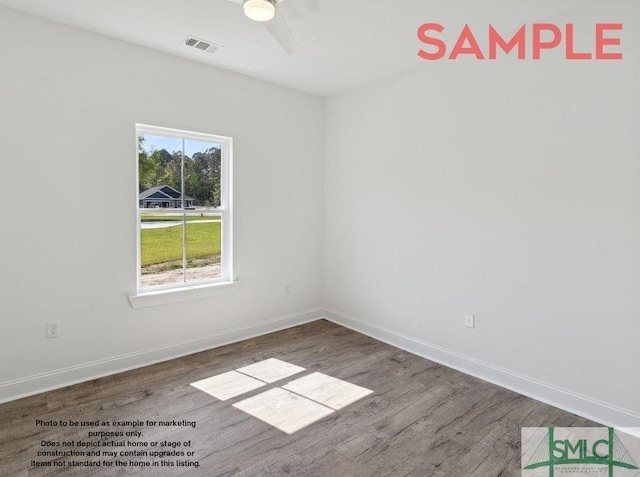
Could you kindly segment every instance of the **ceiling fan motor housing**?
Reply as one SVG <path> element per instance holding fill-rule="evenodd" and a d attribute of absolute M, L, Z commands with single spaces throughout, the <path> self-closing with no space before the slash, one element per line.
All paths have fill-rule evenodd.
<path fill-rule="evenodd" d="M 244 4 L 243 4 L 245 15 L 255 21 L 264 22 L 272 20 L 275 15 L 275 0 L 244 0 Z"/>

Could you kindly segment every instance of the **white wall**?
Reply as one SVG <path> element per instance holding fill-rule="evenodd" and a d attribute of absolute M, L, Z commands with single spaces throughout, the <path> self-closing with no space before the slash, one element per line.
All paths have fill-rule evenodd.
<path fill-rule="evenodd" d="M 322 211 L 323 103 L 322 99 L 0 8 L 0 135 L 3 226 L 0 235 L 0 316 L 0 401 L 62 383 L 195 350 L 320 316 L 322 285 Z M 240 283 L 233 294 L 150 308 L 132 310 L 126 297 L 135 291 L 136 122 L 230 136 L 234 138 L 235 206 L 235 270 Z M 45 340 L 45 321 L 61 320 L 61 338 Z M 285 283 L 292 284 L 289 296 L 283 293 Z"/>
<path fill-rule="evenodd" d="M 639 40 L 640 6 L 637 1 L 599 2 L 554 22 L 575 22 L 582 48 L 589 49 L 595 22 L 622 21 L 625 27 L 622 62 L 568 62 L 554 53 L 539 62 L 507 59 L 495 62 L 445 61 L 419 64 L 415 69 L 331 98 L 327 103 L 325 162 L 325 302 L 335 320 L 465 370 L 538 397 L 620 425 L 640 425 L 640 407 L 640 144 Z M 476 313 L 478 327 L 473 331 L 464 327 L 464 313 Z"/>

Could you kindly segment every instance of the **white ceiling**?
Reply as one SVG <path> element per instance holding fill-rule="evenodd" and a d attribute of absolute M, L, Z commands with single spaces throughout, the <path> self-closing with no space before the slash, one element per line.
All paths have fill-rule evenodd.
<path fill-rule="evenodd" d="M 210 65 L 216 66 L 317 95 L 327 96 L 418 65 L 421 61 L 416 54 L 421 45 L 415 36 L 418 26 L 426 22 L 436 22 L 445 26 L 444 37 L 456 38 L 465 22 L 484 30 L 490 22 L 506 34 L 522 24 L 551 18 L 559 13 L 569 11 L 594 0 L 285 0 L 279 7 L 301 47 L 301 51 L 293 56 L 287 55 L 262 25 L 245 18 L 241 6 L 226 0 L 0 0 L 1 5 Z M 182 43 L 189 34 L 225 47 L 213 55 L 186 47 Z"/>

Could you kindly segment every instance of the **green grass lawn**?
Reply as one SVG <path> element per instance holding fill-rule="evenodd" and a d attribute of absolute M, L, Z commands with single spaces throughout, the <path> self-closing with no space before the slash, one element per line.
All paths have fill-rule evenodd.
<path fill-rule="evenodd" d="M 140 231 L 141 237 L 141 263 L 143 267 L 149 265 L 182 260 L 182 226 L 153 229 L 144 229 Z M 186 239 L 187 259 L 192 259 L 208 257 L 214 255 L 221 255 L 221 223 L 187 223 Z M 208 216 L 203 218 L 198 216 L 194 221 L 213 218 Z"/>

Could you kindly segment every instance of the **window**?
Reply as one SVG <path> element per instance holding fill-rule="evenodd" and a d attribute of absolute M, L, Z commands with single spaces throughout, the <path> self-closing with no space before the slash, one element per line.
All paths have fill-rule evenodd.
<path fill-rule="evenodd" d="M 227 282 L 232 280 L 232 261 L 231 232 L 232 228 L 231 191 L 231 138 L 137 124 L 138 152 L 138 196 L 137 200 L 138 242 L 138 291 L 142 292 L 185 287 L 197 284 Z"/>

